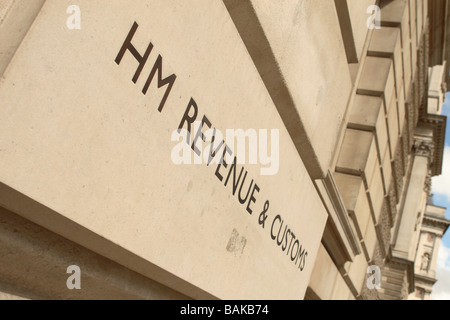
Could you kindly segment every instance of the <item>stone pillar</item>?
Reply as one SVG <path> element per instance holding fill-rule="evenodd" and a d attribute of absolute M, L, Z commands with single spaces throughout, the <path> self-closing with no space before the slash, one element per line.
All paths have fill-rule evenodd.
<path fill-rule="evenodd" d="M 426 196 L 430 193 L 426 187 L 429 171 L 429 167 L 432 162 L 432 157 L 434 150 L 434 145 L 431 132 L 423 128 L 417 128 L 416 132 L 411 172 L 409 178 L 406 195 L 401 205 L 401 215 L 396 224 L 393 238 L 391 254 L 384 268 L 383 272 L 385 279 L 382 285 L 384 291 L 383 296 L 388 299 L 405 299 L 413 291 L 415 286 L 414 267 L 418 237 L 420 233 L 420 223 L 422 220 Z"/>
<path fill-rule="evenodd" d="M 419 213 L 424 194 L 424 187 L 428 173 L 429 165 L 434 148 L 431 140 L 416 137 L 415 144 L 415 156 L 411 174 L 410 180 L 401 218 L 400 218 L 394 245 L 393 250 L 393 256 L 410 261 L 414 260 L 415 251 L 415 247 L 412 240 L 418 238 L 413 235 L 417 231 L 418 211 Z"/>
<path fill-rule="evenodd" d="M 421 229 L 420 239 L 418 243 L 415 259 L 415 292 L 407 298 L 411 300 L 429 300 L 433 285 L 436 283 L 436 270 L 437 262 L 441 240 L 450 223 L 445 217 L 446 208 L 435 206 L 432 201 L 432 198 L 429 199 L 422 222 Z"/>

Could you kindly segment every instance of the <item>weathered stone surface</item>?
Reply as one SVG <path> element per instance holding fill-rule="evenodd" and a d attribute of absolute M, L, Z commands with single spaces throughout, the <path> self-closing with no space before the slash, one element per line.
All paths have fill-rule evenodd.
<path fill-rule="evenodd" d="M 402 151 L 401 155 L 403 171 L 405 177 L 408 163 L 409 152 L 410 154 L 411 149 L 409 149 L 409 142 L 408 129 L 408 125 L 406 122 L 405 124 L 401 138 L 402 144 Z M 405 107 L 406 109 L 406 104 Z"/>
<path fill-rule="evenodd" d="M 366 273 L 365 277 L 361 291 L 361 299 L 364 300 L 380 300 L 380 296 L 379 291 L 374 289 L 370 289 L 367 283 L 371 274 L 367 273 Z M 371 253 L 372 259 L 369 263 L 369 265 L 377 266 L 380 267 L 384 265 L 380 250 L 378 245 L 377 243 L 376 248 L 374 247 L 372 252 Z"/>
<path fill-rule="evenodd" d="M 392 228 L 395 220 L 396 221 L 397 216 L 398 212 L 397 209 L 398 199 L 395 192 L 394 185 L 395 184 L 391 184 L 391 188 L 389 192 L 388 199 L 390 211 L 391 219 Z M 401 185 L 403 188 L 403 181 L 402 179 Z"/>
<path fill-rule="evenodd" d="M 405 174 L 406 174 L 405 169 L 402 164 L 402 158 L 401 160 L 402 154 L 402 147 L 400 144 L 395 155 L 395 158 L 393 162 L 393 175 L 396 198 L 399 199 L 402 191 L 403 189 L 403 178 Z"/>
<path fill-rule="evenodd" d="M 346 173 L 356 175 L 361 175 L 367 184 L 366 189 L 371 183 L 374 168 L 378 165 L 378 160 L 376 144 L 374 136 L 372 132 L 363 131 L 359 130 L 347 129 L 340 153 L 336 168 L 338 172 Z"/>
<path fill-rule="evenodd" d="M 333 157 L 352 86 L 351 80 L 334 1 L 330 0 L 315 1 L 301 0 L 292 1 L 288 0 L 273 1 L 269 0 L 224 0 L 232 18 L 290 134 L 312 178 L 317 179 L 325 177 Z"/>
<path fill-rule="evenodd" d="M 419 38 L 422 37 L 424 24 L 425 23 L 423 14 L 424 9 L 423 8 L 424 4 L 424 0 L 416 0 L 416 17 L 417 25 L 416 23 L 418 39 Z"/>
<path fill-rule="evenodd" d="M 360 94 L 379 96 L 383 98 L 383 102 L 387 112 L 388 109 L 392 100 L 392 97 L 395 93 L 395 80 L 394 76 L 393 63 L 392 59 L 368 56 L 365 61 L 357 92 Z"/>
<path fill-rule="evenodd" d="M 373 34 L 370 45 L 368 51 L 368 55 L 373 56 L 390 58 L 393 60 L 394 68 L 394 72 L 395 84 L 397 96 L 399 96 L 404 85 L 403 80 L 403 61 L 402 57 L 401 36 L 401 32 L 399 28 L 389 27 L 383 27 L 380 29 L 376 29 Z"/>
<path fill-rule="evenodd" d="M 373 217 L 375 224 L 379 223 L 381 211 L 385 192 L 384 194 L 383 182 L 380 168 L 377 166 L 373 169 L 371 183 L 369 184 L 368 193 L 367 193 L 372 210 Z"/>
<path fill-rule="evenodd" d="M 405 205 L 401 217 L 401 223 L 395 241 L 394 249 L 396 252 L 396 256 L 413 262 L 415 258 L 416 247 L 410 247 L 413 242 L 413 236 L 417 227 L 418 215 L 421 211 L 420 207 L 426 196 L 424 190 L 425 181 L 428 171 L 428 159 L 423 156 L 415 156 L 411 176 L 408 188 L 408 192 L 405 199 Z"/>
<path fill-rule="evenodd" d="M 4 209 L 0 208 L 0 269 L 0 291 L 8 292 L 8 296 L 0 294 L 0 300 L 21 297 L 32 299 L 86 299 L 96 300 L 100 299 L 141 300 L 145 299 L 160 300 L 174 299 L 181 300 L 189 298 L 142 276 L 85 248 L 75 244 Z M 69 290 L 66 285 L 67 279 L 72 275 L 66 271 L 71 264 L 80 267 L 80 290 Z"/>
<path fill-rule="evenodd" d="M 364 182 L 372 214 L 374 221 L 378 221 L 384 195 L 383 188 L 383 184 L 380 167 L 377 154 L 377 150 L 374 136 L 372 132 L 349 129 L 347 129 L 336 168 L 337 172 L 353 175 L 361 176 Z"/>
<path fill-rule="evenodd" d="M 406 125 L 406 109 L 404 96 L 403 91 L 402 91 L 397 98 L 398 98 L 398 116 L 399 126 L 400 132 L 403 132 L 404 128 Z"/>
<path fill-rule="evenodd" d="M 158 0 L 136 2 L 99 0 L 78 2 L 83 9 L 81 30 L 71 30 L 66 27 L 68 1 L 47 1 L 0 83 L 0 182 L 0 205 L 91 250 L 193 298 L 302 299 L 312 271 L 327 215 L 305 167 L 223 3 L 218 1 L 191 2 Z M 171 141 L 172 133 L 178 128 L 188 105 L 192 108 L 194 99 L 198 107 L 198 121 L 205 115 L 213 126 L 224 132 L 228 129 L 278 129 L 280 136 L 280 159 L 278 175 L 260 176 L 261 165 L 244 166 L 248 172 L 246 186 L 257 184 L 260 190 L 250 204 L 252 215 L 234 194 L 229 182 L 226 188 L 216 173 L 216 169 L 224 176 L 230 171 L 216 165 L 175 165 L 170 157 L 175 143 Z M 271 236 L 273 224 L 281 228 L 281 221 L 291 229 L 307 254 L 301 264 L 292 261 Z M 319 109 L 312 108 L 306 100 L 300 104 L 321 114 L 336 107 L 333 92 L 345 92 L 345 80 L 332 59 L 333 68 L 325 68 L 322 74 L 329 76 L 332 69 L 344 87 L 339 89 L 334 78 L 315 83 L 329 83 L 331 92 L 324 90 Z M 264 211 L 266 199 L 271 203 L 264 229 L 259 223 L 260 214 Z M 125 50 L 122 60 L 116 58 L 126 42 L 127 34 L 134 51 Z M 135 73 L 148 48 L 153 49 L 143 69 Z M 318 126 L 315 130 L 317 142 L 323 143 L 323 130 L 331 127 Z M 299 79 L 295 70 L 286 75 L 306 84 L 311 74 Z M 164 97 L 173 73 L 176 79 L 164 105 Z M 237 237 L 246 247 L 229 246 Z M 152 80 L 147 93 L 143 94 L 147 80 Z M 335 123 L 337 114 L 332 112 L 328 115 Z M 161 78 L 157 89 L 157 76 Z"/>
<path fill-rule="evenodd" d="M 390 155 L 389 148 L 387 145 L 383 154 L 383 158 L 382 167 L 381 166 L 383 180 L 384 194 L 388 194 L 392 180 L 392 172 L 391 159 Z"/>
<path fill-rule="evenodd" d="M 395 153 L 396 152 L 399 140 L 399 127 L 397 103 L 395 97 L 393 96 L 390 104 L 388 108 L 388 120 L 389 142 L 391 159 L 394 159 Z"/>
<path fill-rule="evenodd" d="M 344 204 L 349 213 L 349 214 L 353 221 L 356 231 L 360 240 L 364 240 L 364 233 L 367 227 L 368 221 L 371 217 L 370 213 L 370 209 L 366 193 L 363 181 L 361 177 L 339 173 L 335 172 L 334 176 L 337 186 L 344 202 Z"/>
<path fill-rule="evenodd" d="M 382 161 L 383 153 L 387 146 L 388 140 L 388 134 L 386 122 L 385 108 L 383 105 L 383 99 L 379 97 L 368 96 L 364 95 L 356 95 L 353 102 L 350 112 L 348 127 L 352 129 L 364 130 L 373 132 L 376 140 L 378 157 L 380 162 Z"/>
<path fill-rule="evenodd" d="M 391 229 L 392 225 L 389 213 L 389 209 L 388 206 L 390 205 L 387 198 L 385 198 L 385 200 L 383 204 L 381 217 L 380 222 L 380 229 L 382 238 L 382 242 L 384 246 L 384 252 L 388 253 L 391 240 Z"/>
<path fill-rule="evenodd" d="M 377 2 L 373 0 L 347 0 L 349 15 L 351 23 L 352 29 L 348 31 L 352 33 L 354 41 L 355 48 L 359 61 L 363 52 L 362 52 L 366 39 L 368 33 L 367 22 L 369 16 L 367 12 L 368 8 Z"/>
<path fill-rule="evenodd" d="M 336 266 L 328 254 L 325 248 L 321 245 L 318 252 L 316 262 L 309 287 L 321 300 L 345 300 L 354 299 L 354 297 Z"/>
<path fill-rule="evenodd" d="M 332 298 L 333 289 L 335 281 L 339 279 L 340 275 L 339 272 L 327 252 L 325 248 L 321 245 L 318 252 L 313 272 L 311 276 L 311 280 L 309 286 L 320 299 L 324 300 L 328 300 Z"/>
<path fill-rule="evenodd" d="M 411 48 L 410 44 L 409 7 L 408 0 L 398 0 L 394 1 L 384 1 L 382 4 L 381 19 L 382 17 L 382 25 L 388 27 L 396 27 L 401 29 L 401 41 L 403 62 L 402 65 L 404 78 L 405 98 L 406 100 L 412 78 L 411 67 Z"/>
<path fill-rule="evenodd" d="M 364 240 L 367 250 L 369 254 L 369 263 L 373 263 L 374 259 L 375 261 L 374 255 L 374 251 L 376 246 L 378 242 L 374 223 L 373 223 L 372 219 L 369 219 L 364 235 Z"/>
<path fill-rule="evenodd" d="M 2 75 L 27 32 L 41 8 L 45 0 L 0 0 L 0 76 Z"/>
<path fill-rule="evenodd" d="M 420 44 L 419 40 L 418 35 L 416 20 L 416 0 L 409 0 L 410 27 L 411 43 L 411 70 L 413 77 L 416 73 L 417 69 L 418 56 L 417 58 L 417 51 Z M 414 77 L 414 79 L 418 79 L 416 78 Z"/>
<path fill-rule="evenodd" d="M 363 286 L 367 284 L 365 282 L 366 274 L 360 270 L 367 270 L 368 266 L 368 262 L 366 260 L 364 255 L 358 255 L 352 263 L 347 263 L 344 267 L 346 274 L 354 287 L 358 294 L 359 295 Z"/>
<path fill-rule="evenodd" d="M 414 120 L 414 105 L 413 96 L 410 96 L 408 100 L 405 105 L 406 107 L 407 115 L 408 129 L 407 140 L 408 144 L 406 150 L 411 151 L 413 146 L 414 138 L 415 121 Z"/>
<path fill-rule="evenodd" d="M 426 224 L 431 176 L 441 172 L 445 122 L 438 114 L 446 67 L 438 80 L 428 70 L 429 61 L 442 63 L 446 23 L 440 20 L 447 9 L 443 0 L 259 0 L 179 1 L 175 0 L 107 1 L 70 0 L 48 1 L 40 12 L 43 0 L 0 0 L 0 205 L 22 216 L 14 224 L 0 212 L 0 299 L 33 298 L 148 298 L 301 299 L 307 285 L 307 299 L 405 298 L 416 289 L 415 298 L 428 299 L 435 276 L 436 255 L 429 260 L 430 272 L 424 272 L 426 250 L 439 247 L 440 238 L 423 239 L 440 232 Z M 219 129 L 278 129 L 279 159 L 273 176 L 260 175 L 267 164 L 175 165 L 173 147 L 185 146 L 191 161 L 197 143 L 204 141 L 202 130 L 210 126 Z M 82 266 L 83 292 L 65 290 L 65 267 L 73 262 Z M 382 266 L 382 289 L 377 292 L 366 287 L 367 266 Z M 367 29 L 367 6 L 377 3 L 381 8 L 382 29 Z M 81 6 L 81 29 L 69 29 L 69 7 Z M 240 201 L 240 184 L 244 180 L 254 188 L 251 197 Z M 190 141 L 172 141 L 176 129 L 189 129 Z M 249 150 L 237 152 L 248 157 L 258 143 L 247 130 Z M 295 235 L 300 263 L 288 255 Z M 200 131 L 191 131 L 193 119 L 202 120 Z M 427 78 L 434 89 L 427 94 Z M 428 141 L 413 142 L 414 137 Z"/>

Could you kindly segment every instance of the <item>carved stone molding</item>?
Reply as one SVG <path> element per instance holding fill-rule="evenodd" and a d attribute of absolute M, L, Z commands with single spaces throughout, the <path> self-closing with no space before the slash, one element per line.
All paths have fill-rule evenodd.
<path fill-rule="evenodd" d="M 450 224 L 450 221 L 443 219 L 438 218 L 425 214 L 422 224 L 423 224 L 423 227 L 426 227 L 435 229 L 435 231 L 427 231 L 433 234 L 437 237 L 442 237 L 445 233 L 448 228 Z"/>
<path fill-rule="evenodd" d="M 432 183 L 432 179 L 430 175 L 427 175 L 425 180 L 424 189 L 424 193 L 425 191 L 428 197 L 431 195 Z"/>
<path fill-rule="evenodd" d="M 431 167 L 432 171 L 431 176 L 436 176 L 442 174 L 443 156 L 445 145 L 445 138 L 447 122 L 447 117 L 440 115 L 434 115 L 428 114 L 426 118 L 422 121 L 421 125 L 423 125 L 429 128 L 432 127 L 433 129 L 433 158 L 431 163 L 432 165 Z"/>
<path fill-rule="evenodd" d="M 433 141 L 419 137 L 415 137 L 414 144 L 414 151 L 416 156 L 418 156 L 427 157 L 431 163 L 433 162 L 434 150 L 435 146 Z"/>

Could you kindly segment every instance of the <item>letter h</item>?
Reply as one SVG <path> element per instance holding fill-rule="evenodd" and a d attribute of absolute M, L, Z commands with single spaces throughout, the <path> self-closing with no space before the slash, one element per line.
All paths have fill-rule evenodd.
<path fill-rule="evenodd" d="M 135 47 L 131 44 L 131 40 L 132 40 L 139 26 L 135 21 L 117 56 L 115 61 L 119 66 L 124 56 L 127 49 L 132 53 L 135 58 L 139 63 L 139 65 L 132 80 L 135 84 L 136 83 L 146 63 L 153 48 L 153 44 L 150 43 L 144 55 L 142 57 Z"/>
<path fill-rule="evenodd" d="M 115 61 L 119 66 L 126 52 L 128 49 L 139 63 L 139 65 L 133 78 L 132 81 L 136 84 L 153 48 L 153 44 L 150 43 L 144 55 L 142 57 L 137 50 L 132 44 L 131 42 L 139 26 L 135 21 L 117 56 Z M 142 92 L 145 96 L 157 72 L 157 83 L 158 89 L 167 86 L 167 87 L 158 109 L 161 113 L 174 84 L 177 76 L 173 74 L 163 79 L 162 72 L 162 64 L 163 60 L 161 55 L 158 55 L 158 57 L 143 88 Z"/>

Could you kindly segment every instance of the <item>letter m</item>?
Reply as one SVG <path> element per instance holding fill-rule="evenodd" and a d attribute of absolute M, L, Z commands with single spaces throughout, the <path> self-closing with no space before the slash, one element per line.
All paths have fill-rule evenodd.
<path fill-rule="evenodd" d="M 174 84 L 176 79 L 175 73 L 163 79 L 162 78 L 162 57 L 163 56 L 159 55 L 156 61 L 146 82 L 142 91 L 145 96 L 153 79 L 158 70 L 158 79 L 157 86 L 158 84 L 158 89 L 164 86 L 168 86 L 158 109 L 159 112 L 162 112 L 164 106 Z"/>

